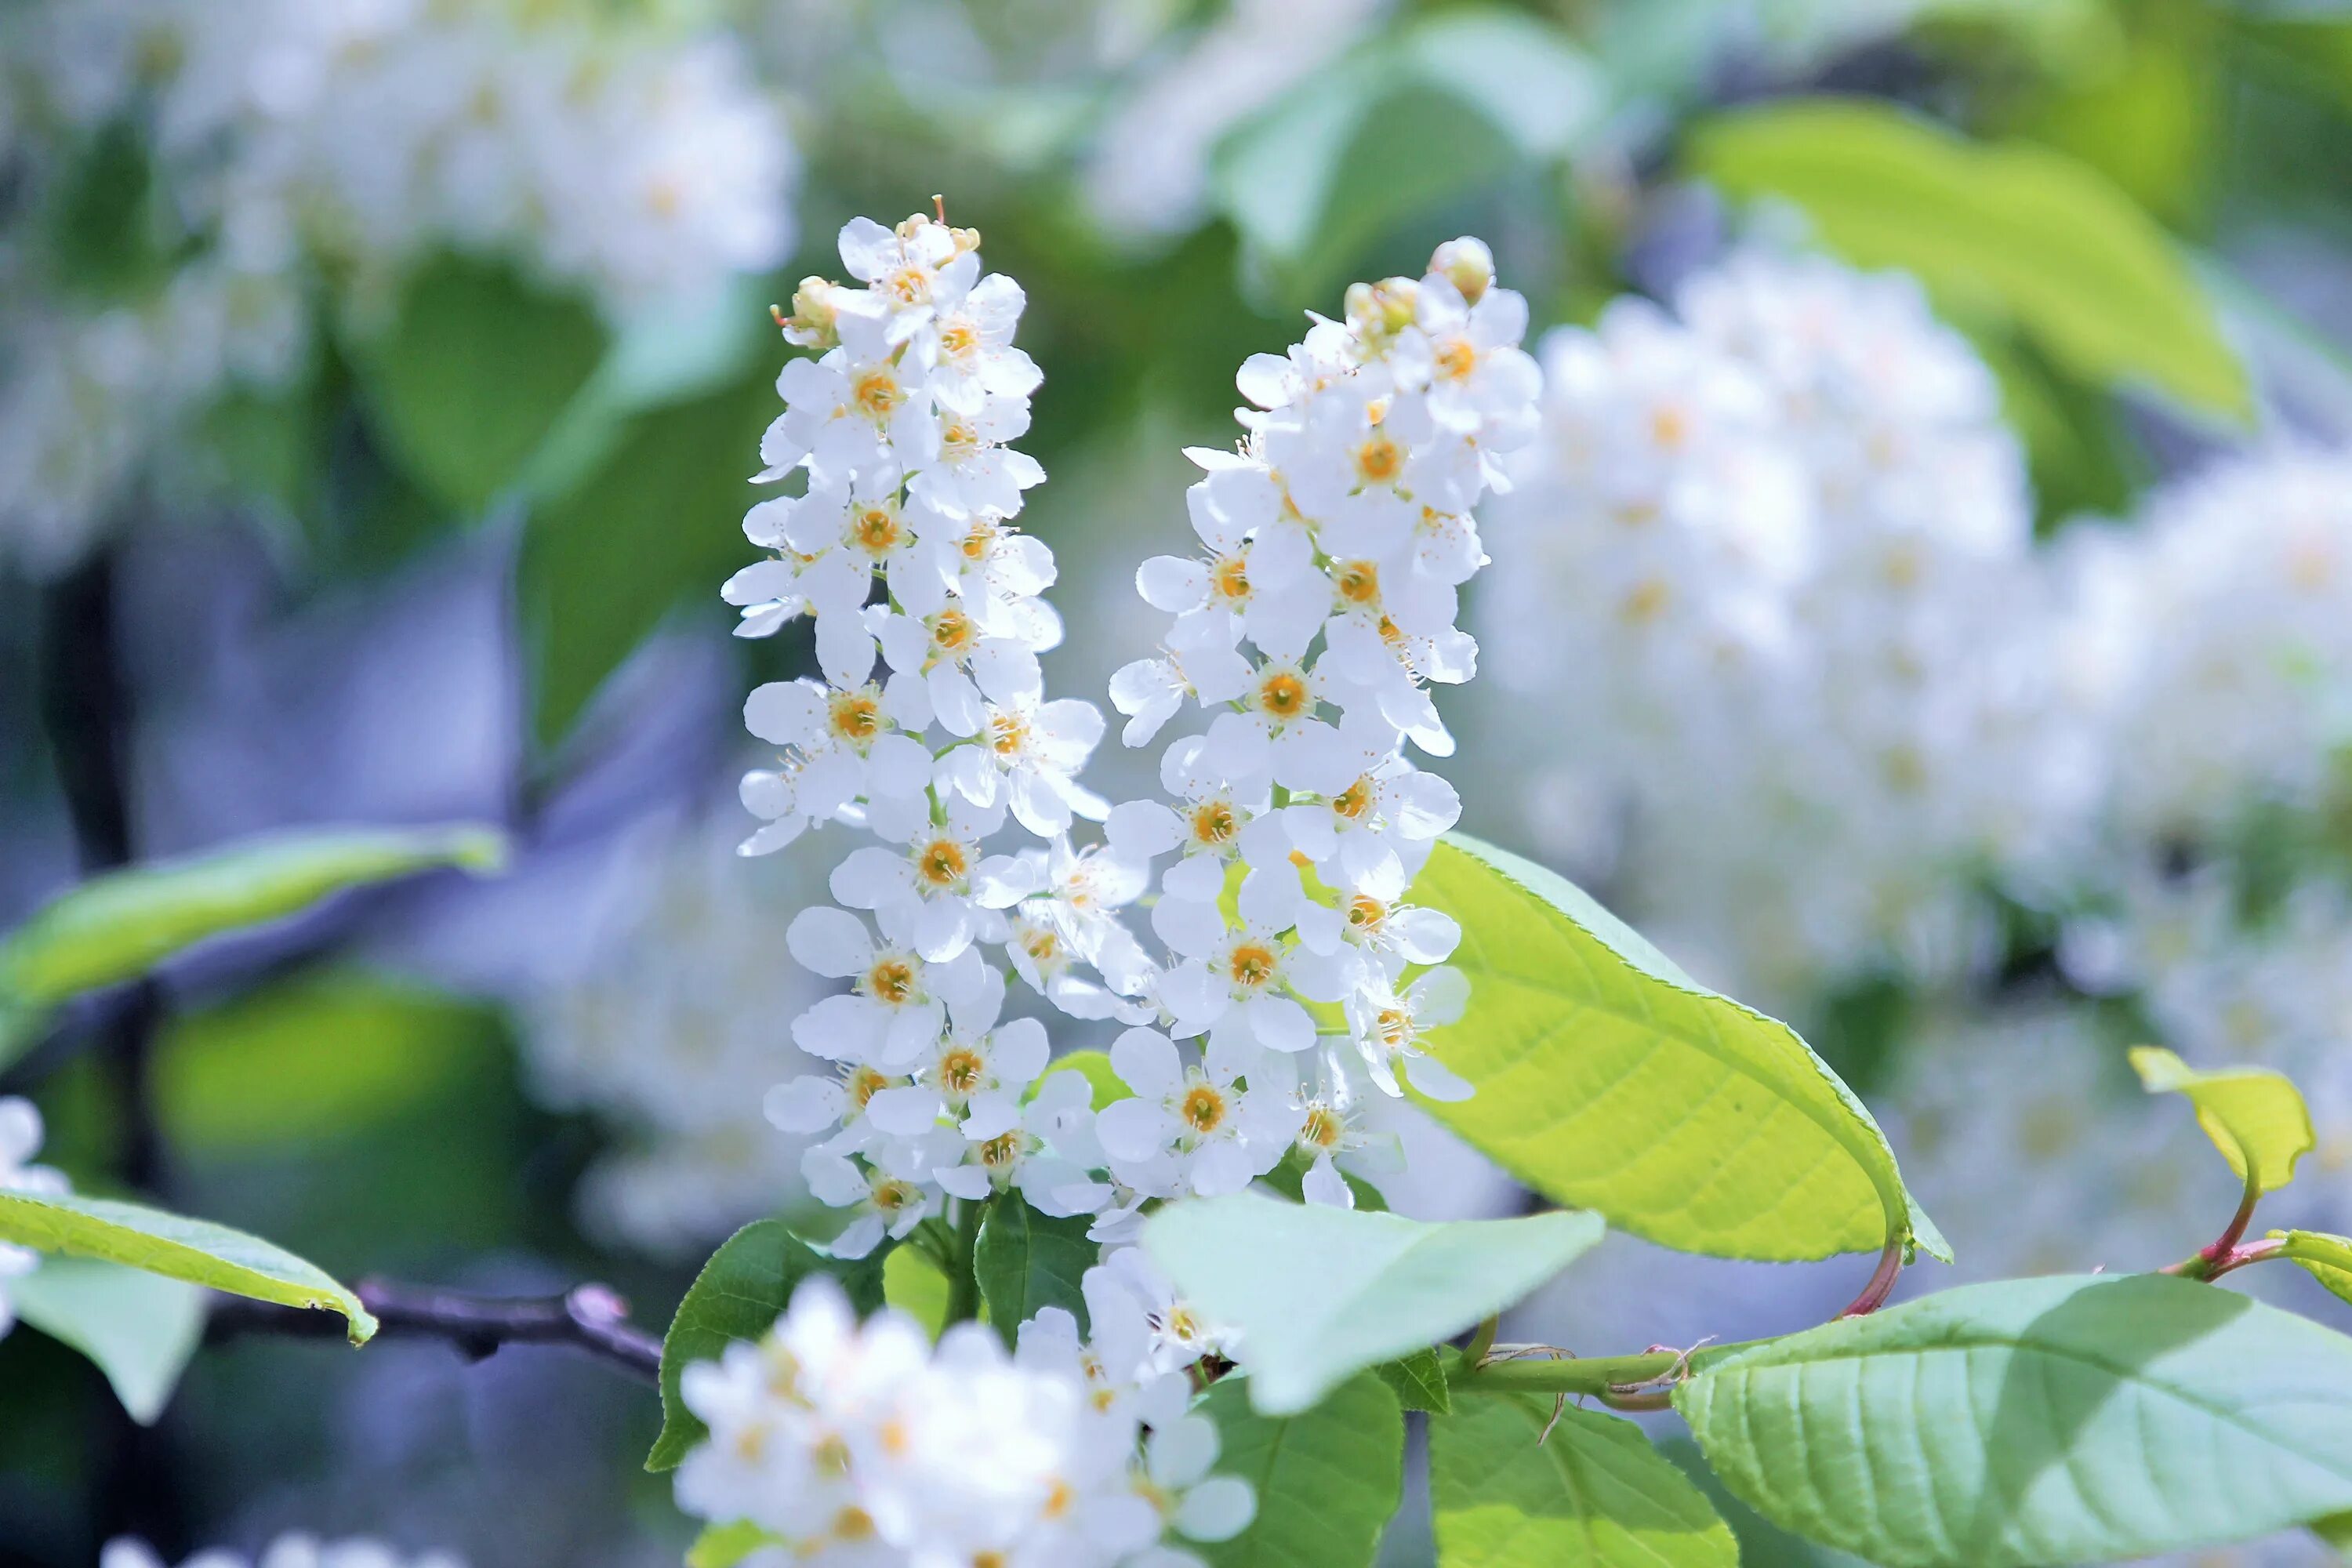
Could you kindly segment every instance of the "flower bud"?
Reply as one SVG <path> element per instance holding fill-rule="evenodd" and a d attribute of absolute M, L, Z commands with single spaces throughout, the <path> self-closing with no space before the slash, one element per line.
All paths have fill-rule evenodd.
<path fill-rule="evenodd" d="M 1429 270 L 1447 277 L 1469 304 L 1478 302 L 1494 280 L 1494 264 L 1490 248 L 1476 237 L 1464 237 L 1441 244 L 1433 256 Z"/>

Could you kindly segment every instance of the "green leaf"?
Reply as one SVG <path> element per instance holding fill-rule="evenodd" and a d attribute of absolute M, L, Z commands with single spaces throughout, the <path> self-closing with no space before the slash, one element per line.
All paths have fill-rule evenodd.
<path fill-rule="evenodd" d="M 376 1332 L 376 1321 L 353 1295 L 314 1266 L 265 1241 L 229 1227 L 119 1201 L 72 1194 L 0 1190 L 0 1240 L 42 1251 L 118 1263 L 223 1292 L 290 1307 L 335 1310 L 347 1318 L 352 1343 L 362 1344 Z"/>
<path fill-rule="evenodd" d="M 1740 1560 L 1731 1531 L 1693 1483 L 1656 1450 L 1634 1423 L 1534 1394 L 1466 1397 L 1454 1414 L 1430 1423 L 1431 1492 L 1440 1563 L 1448 1568 L 1731 1568 Z"/>
<path fill-rule="evenodd" d="M 813 1274 L 831 1274 L 840 1279 L 855 1309 L 863 1316 L 883 1306 L 884 1258 L 876 1256 L 850 1264 L 818 1253 L 790 1232 L 782 1221 L 769 1218 L 748 1225 L 721 1245 L 705 1264 L 681 1302 L 664 1340 L 660 1381 L 664 1422 L 646 1462 L 648 1471 L 673 1469 L 707 1434 L 707 1427 L 682 1404 L 681 1381 L 685 1368 L 695 1361 L 717 1359 L 732 1342 L 759 1340 L 783 1312 L 796 1286 Z"/>
<path fill-rule="evenodd" d="M 263 836 L 200 856 L 121 869 L 94 878 L 42 908 L 0 944 L 0 986 L 19 1006 L 47 1007 L 79 994 L 137 977 L 173 954 L 207 938 L 290 916 L 340 890 L 446 866 L 493 871 L 504 862 L 505 840 L 495 829 L 471 826 L 414 829 L 351 829 Z"/>
<path fill-rule="evenodd" d="M 1373 1369 L 1397 1397 L 1404 1410 L 1444 1414 L 1453 1408 L 1444 1362 L 1433 1348 L 1423 1347 L 1397 1359 L 1381 1363 Z"/>
<path fill-rule="evenodd" d="M 2015 321 L 2075 374 L 2097 383 L 2145 382 L 2190 405 L 2242 418 L 2250 408 L 2247 376 L 2220 332 L 2210 304 L 2165 233 L 2104 175 L 2067 155 L 2032 144 L 1979 146 L 1903 110 L 1860 100 L 1786 100 L 1719 116 L 1697 128 L 1685 147 L 1688 166 L 1736 196 L 1775 195 L 1804 209 L 1825 246 L 1859 266 L 1906 268 L 1956 320 Z"/>
<path fill-rule="evenodd" d="M 568 489 L 534 509 L 526 524 L 518 590 L 535 655 L 534 729 L 551 745 L 565 734 L 607 676 L 669 612 L 690 597 L 715 622 L 720 612 L 715 585 L 754 557 L 740 533 L 740 518 L 761 494 L 749 482 L 761 433 L 779 406 L 765 378 L 629 419 L 606 460 Z"/>
<path fill-rule="evenodd" d="M 887 1254 L 883 1264 L 884 1303 L 913 1318 L 935 1342 L 945 1328 L 949 1300 L 949 1281 L 936 1261 L 918 1247 L 894 1247 Z"/>
<path fill-rule="evenodd" d="M 1377 1376 L 1366 1372 L 1344 1382 L 1311 1410 L 1286 1415 L 1268 1415 L 1255 1408 L 1244 1377 L 1228 1376 L 1213 1384 L 1198 1406 L 1220 1429 L 1220 1453 L 1214 1469 L 1249 1480 L 1256 1495 L 1256 1512 L 1250 1527 L 1227 1542 L 1189 1544 L 1213 1568 L 1368 1568 L 1402 1496 L 1404 1425 L 1397 1401 Z"/>
<path fill-rule="evenodd" d="M 78 1258 L 50 1258 L 27 1275 L 9 1280 L 6 1289 L 22 1321 L 79 1351 L 100 1369 L 124 1408 L 139 1425 L 152 1426 L 160 1416 L 204 1334 L 205 1293 L 191 1283 L 118 1264 Z"/>
<path fill-rule="evenodd" d="M 2352 1303 L 2352 1238 L 2305 1230 L 2273 1230 L 2268 1236 L 2281 1242 L 2280 1255 L 2296 1263 L 2338 1298 Z"/>
<path fill-rule="evenodd" d="M 201 1152 L 299 1150 L 353 1136 L 415 1114 L 507 1048 L 496 1014 L 483 1005 L 390 976 L 349 971 L 304 973 L 204 1010 L 174 1016 L 159 1043 L 153 1068 L 157 1113 L 174 1147 Z"/>
<path fill-rule="evenodd" d="M 1545 868 L 1462 834 L 1443 840 L 1414 883 L 1412 897 L 1457 919 L 1465 934 L 1453 961 L 1472 982 L 1466 1016 L 1434 1037 L 1438 1055 L 1477 1090 L 1468 1100 L 1423 1106 L 1522 1182 L 1561 1205 L 1596 1209 L 1612 1226 L 1686 1251 L 1759 1260 L 1801 1260 L 1882 1247 L 1890 1237 L 1913 1238 L 1934 1256 L 1948 1257 L 1940 1237 L 1909 1199 L 1884 1135 L 1855 1096 L 1789 1026 L 1702 987 L 1576 886 Z"/>
<path fill-rule="evenodd" d="M 2314 1522 L 2310 1527 L 2314 1534 L 2341 1559 L 2352 1562 L 2352 1513 L 2331 1516 Z"/>
<path fill-rule="evenodd" d="M 595 314 L 583 300 L 532 285 L 505 264 L 449 254 L 428 264 L 407 281 L 393 328 L 364 347 L 361 368 L 373 425 L 391 454 L 438 503 L 462 515 L 477 514 L 512 484 L 604 356 L 604 337 Z"/>
<path fill-rule="evenodd" d="M 689 1548 L 686 1556 L 686 1568 L 731 1568 L 765 1548 L 788 1544 L 780 1538 L 748 1521 L 706 1527 Z"/>
<path fill-rule="evenodd" d="M 1257 256 L 1283 279 L 1286 295 L 1302 300 L 1321 296 L 1354 269 L 1359 256 L 1376 240 L 1530 162 L 1558 158 L 1600 120 L 1606 96 L 1600 74 L 1560 29 L 1528 16 L 1500 10 L 1456 10 L 1395 28 L 1308 78 L 1225 138 L 1213 156 L 1212 192 Z"/>
<path fill-rule="evenodd" d="M 2191 1070 L 2172 1050 L 2139 1046 L 2129 1052 L 2130 1061 L 2148 1092 L 2178 1092 L 2190 1100 L 2200 1124 L 2253 1197 L 2268 1194 L 2290 1184 L 2297 1160 L 2316 1146 L 2316 1138 L 2305 1102 L 2291 1080 L 2279 1072 L 2261 1068 L 2239 1068 L 2210 1071 Z"/>
<path fill-rule="evenodd" d="M 1207 1319 L 1242 1331 L 1240 1354 L 1257 1408 L 1273 1415 L 1304 1410 L 1354 1373 L 1458 1333 L 1527 1295 L 1601 1239 L 1603 1223 L 1593 1214 L 1555 1212 L 1507 1220 L 1434 1223 L 1244 1194 L 1170 1205 L 1145 1222 L 1142 1244 L 1183 1296 Z"/>
<path fill-rule="evenodd" d="M 1014 1344 L 1019 1326 L 1045 1307 L 1062 1307 L 1075 1315 L 1081 1336 L 1089 1331 L 1088 1316 L 1081 1289 L 1082 1276 L 1097 1262 L 1100 1247 L 1087 1237 L 1092 1216 L 1050 1217 L 1035 1210 L 1016 1192 L 992 1202 L 978 1236 L 973 1269 L 991 1319 L 1008 1346 Z"/>
<path fill-rule="evenodd" d="M 1071 1051 L 1053 1060 L 1024 1095 L 1024 1103 L 1034 1100 L 1042 1084 L 1055 1072 L 1075 1071 L 1085 1077 L 1091 1090 L 1091 1108 L 1097 1111 L 1119 1100 L 1130 1097 L 1134 1092 L 1118 1077 L 1106 1052 L 1091 1049 Z"/>
<path fill-rule="evenodd" d="M 2134 1559 L 2309 1524 L 2352 1509 L 2352 1340 L 2235 1293 L 2175 1277 L 2061 1277 L 1967 1287 L 1709 1360 L 1675 1398 L 1702 1449 L 1733 1492 L 1784 1528 L 1891 1568 L 2005 1568 Z"/>

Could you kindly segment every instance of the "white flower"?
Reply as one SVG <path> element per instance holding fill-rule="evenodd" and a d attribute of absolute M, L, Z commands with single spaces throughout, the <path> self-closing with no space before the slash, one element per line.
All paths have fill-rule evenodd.
<path fill-rule="evenodd" d="M 874 910 L 886 927 L 904 931 L 914 951 L 935 964 L 956 959 L 982 931 L 983 910 L 1004 907 L 1017 898 L 1016 864 L 1009 856 L 987 856 L 981 842 L 1003 825 L 1004 809 L 974 805 L 964 796 L 950 795 L 940 815 L 943 821 L 919 823 L 900 849 L 870 845 L 852 851 L 834 871 L 829 886 L 835 900 L 846 908 Z"/>
<path fill-rule="evenodd" d="M 850 1211 L 850 1220 L 824 1248 L 835 1257 L 852 1260 L 868 1256 L 886 1236 L 901 1239 L 932 1213 L 941 1196 L 933 1173 L 940 1164 L 950 1163 L 958 1140 L 952 1129 L 936 1128 L 924 1134 L 880 1139 L 857 1151 L 866 1163 L 854 1162 L 846 1153 L 827 1145 L 813 1146 L 803 1157 L 803 1170 L 812 1193 L 824 1204 Z"/>
<path fill-rule="evenodd" d="M 1237 1192 L 1280 1162 L 1289 1128 L 1286 1089 L 1239 1081 L 1256 1068 L 1254 1054 L 1212 1047 L 1203 1063 L 1187 1068 L 1169 1037 L 1151 1029 L 1131 1028 L 1121 1035 L 1110 1052 L 1114 1069 L 1136 1094 L 1106 1107 L 1097 1116 L 1097 1133 L 1114 1161 L 1144 1166 L 1171 1153 L 1179 1190 L 1210 1197 Z"/>
<path fill-rule="evenodd" d="M 1457 1022 L 1466 1007 L 1470 986 L 1461 970 L 1441 966 L 1423 973 L 1399 993 L 1384 976 L 1372 977 L 1345 1005 L 1351 1037 L 1373 1079 L 1386 1094 L 1399 1095 L 1398 1068 L 1415 1089 L 1433 1100 L 1456 1100 L 1468 1098 L 1472 1088 L 1428 1052 L 1420 1040 L 1429 1029 Z"/>
<path fill-rule="evenodd" d="M 893 821 L 920 820 L 928 812 L 922 798 L 931 781 L 931 757 L 919 741 L 897 731 L 890 701 L 883 690 L 869 684 L 848 689 L 828 689 L 805 680 L 767 683 L 754 689 L 744 706 L 746 727 L 759 738 L 792 749 L 784 773 L 793 784 L 789 814 L 809 822 L 830 820 L 863 796 L 869 812 L 882 811 Z M 772 787 L 762 784 L 758 794 L 762 804 L 780 804 Z"/>
<path fill-rule="evenodd" d="M 1309 1161 L 1300 1181 L 1305 1200 L 1331 1206 L 1353 1208 L 1356 1194 L 1339 1168 L 1338 1161 L 1346 1160 L 1350 1173 L 1391 1173 L 1403 1168 L 1402 1149 L 1395 1134 L 1371 1132 L 1361 1124 L 1360 1114 L 1349 1107 L 1342 1095 L 1320 1089 L 1300 1093 L 1293 1104 L 1297 1121 L 1293 1146 Z"/>
<path fill-rule="evenodd" d="M 459 1559 L 436 1552 L 412 1558 L 377 1541 L 358 1538 L 327 1542 L 305 1533 L 290 1533 L 275 1538 L 252 1563 L 255 1568 L 464 1568 Z M 165 1568 L 164 1561 L 143 1542 L 131 1538 L 118 1538 L 106 1543 L 100 1557 L 100 1568 Z M 247 1559 L 223 1549 L 211 1549 L 186 1559 L 181 1568 L 247 1568 Z"/>
<path fill-rule="evenodd" d="M 853 992 L 824 998 L 793 1022 L 792 1037 L 804 1050 L 829 1060 L 876 1065 L 897 1073 L 917 1060 L 941 1032 L 950 1005 L 972 1005 L 985 996 L 985 968 L 968 946 L 950 961 L 929 964 L 908 945 L 875 942 L 864 921 L 842 910 L 812 906 L 796 916 L 787 931 L 787 945 L 793 958 L 818 974 L 854 981 Z"/>

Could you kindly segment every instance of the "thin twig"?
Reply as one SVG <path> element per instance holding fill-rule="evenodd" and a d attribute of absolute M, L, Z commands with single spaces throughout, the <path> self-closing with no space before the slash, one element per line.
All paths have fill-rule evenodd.
<path fill-rule="evenodd" d="M 588 1284 L 554 1298 L 499 1298 L 366 1279 L 353 1289 L 362 1305 L 377 1318 L 383 1335 L 443 1340 L 468 1361 L 484 1360 L 509 1343 L 570 1346 L 646 1382 L 658 1382 L 662 1348 L 659 1339 L 629 1322 L 627 1302 L 605 1286 Z M 208 1323 L 208 1339 L 221 1340 L 249 1333 L 341 1340 L 346 1327 L 337 1314 L 228 1298 L 215 1304 Z"/>

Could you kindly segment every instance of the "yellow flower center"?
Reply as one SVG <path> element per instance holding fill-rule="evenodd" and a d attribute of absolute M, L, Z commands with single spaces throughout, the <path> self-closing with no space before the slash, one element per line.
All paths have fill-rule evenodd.
<path fill-rule="evenodd" d="M 1375 1032 L 1383 1045 L 1392 1051 L 1401 1049 L 1413 1039 L 1416 1032 L 1412 1014 L 1403 1008 L 1387 1008 L 1378 1012 L 1375 1022 Z"/>
<path fill-rule="evenodd" d="M 878 285 L 884 291 L 903 303 L 919 304 L 929 297 L 931 290 L 931 279 L 925 269 L 914 264 L 904 264 L 892 272 Z"/>
<path fill-rule="evenodd" d="M 900 542 L 902 531 L 899 519 L 895 508 L 885 503 L 859 508 L 851 524 L 851 540 L 857 548 L 871 555 L 879 556 L 887 553 Z"/>
<path fill-rule="evenodd" d="M 887 420 L 904 400 L 905 393 L 887 366 L 876 366 L 861 374 L 852 384 L 852 399 L 859 410 L 868 418 L 877 423 Z"/>
<path fill-rule="evenodd" d="M 978 563 L 985 559 L 1000 531 L 999 526 L 988 520 L 974 522 L 960 542 L 961 552 L 968 562 Z"/>
<path fill-rule="evenodd" d="M 884 958 L 875 963 L 866 978 L 866 989 L 868 994 L 893 1005 L 906 1003 L 915 991 L 915 975 L 912 964 L 903 958 Z"/>
<path fill-rule="evenodd" d="M 1466 379 L 1475 368 L 1477 357 L 1475 347 L 1467 338 L 1456 336 L 1438 346 L 1433 356 L 1433 367 L 1437 375 L 1444 379 L 1457 381 Z"/>
<path fill-rule="evenodd" d="M 896 1178 L 885 1178 L 875 1184 L 872 1194 L 875 1207 L 883 1214 L 893 1214 L 920 1202 L 920 1191 L 910 1183 Z"/>
<path fill-rule="evenodd" d="M 965 612 L 951 606 L 938 613 L 929 622 L 933 647 L 951 658 L 958 657 L 971 647 L 977 637 L 977 628 Z"/>
<path fill-rule="evenodd" d="M 1689 424 L 1686 415 L 1677 406 L 1670 404 L 1662 405 L 1653 410 L 1649 422 L 1652 439 L 1657 447 L 1669 451 L 1679 449 L 1688 438 Z"/>
<path fill-rule="evenodd" d="M 1354 463 L 1360 483 L 1367 485 L 1384 485 L 1393 483 L 1402 473 L 1404 464 L 1404 453 L 1397 443 L 1383 433 L 1376 432 L 1357 447 L 1354 456 Z"/>
<path fill-rule="evenodd" d="M 1348 903 L 1346 916 L 1349 927 L 1360 932 L 1369 933 L 1378 931 L 1385 922 L 1388 913 L 1387 905 L 1376 899 L 1361 893 L 1351 896 Z"/>
<path fill-rule="evenodd" d="M 1213 1085 L 1203 1083 L 1196 1085 L 1187 1091 L 1179 1109 L 1180 1118 L 1193 1133 L 1205 1134 L 1213 1131 L 1225 1119 L 1227 1108 L 1224 1094 Z"/>
<path fill-rule="evenodd" d="M 1235 837 L 1239 826 L 1235 814 L 1229 803 L 1220 799 L 1202 803 L 1193 808 L 1191 818 L 1192 833 L 1196 842 L 1212 847 L 1222 846 Z"/>
<path fill-rule="evenodd" d="M 1245 942 L 1235 945 L 1229 955 L 1228 967 L 1232 981 L 1237 985 L 1254 989 L 1263 986 L 1272 979 L 1278 967 L 1278 956 L 1270 945 L 1258 942 Z"/>
<path fill-rule="evenodd" d="M 1377 795 L 1377 784 L 1370 775 L 1362 775 L 1340 794 L 1330 800 L 1330 808 L 1337 816 L 1350 820 L 1361 819 L 1371 808 Z"/>
<path fill-rule="evenodd" d="M 1339 1145 L 1345 1131 L 1344 1121 L 1328 1107 L 1316 1105 L 1309 1109 L 1300 1131 L 1299 1142 L 1324 1150 L 1335 1149 Z"/>
<path fill-rule="evenodd" d="M 1025 748 L 1030 733 L 1029 722 L 1019 713 L 1001 710 L 992 714 L 989 722 L 990 746 L 998 755 L 1005 757 L 1018 756 Z"/>
<path fill-rule="evenodd" d="M 976 326 L 966 318 L 954 318 L 941 327 L 939 338 L 941 352 L 951 357 L 961 358 L 971 353 L 979 345 L 980 336 Z"/>
<path fill-rule="evenodd" d="M 1670 596 L 1669 590 L 1661 580 L 1650 579 L 1636 585 L 1625 597 L 1620 606 L 1621 618 L 1632 625 L 1639 626 L 1652 623 L 1664 612 Z"/>
<path fill-rule="evenodd" d="M 980 1147 L 979 1154 L 982 1164 L 992 1171 L 1009 1169 L 1016 1163 L 1020 1152 L 1020 1134 L 1016 1129 L 984 1142 Z"/>
<path fill-rule="evenodd" d="M 1377 602 L 1380 593 L 1378 565 L 1370 560 L 1357 560 L 1338 564 L 1333 571 L 1333 580 L 1337 592 L 1344 601 L 1359 605 L 1367 605 Z"/>
<path fill-rule="evenodd" d="M 1304 679 L 1295 672 L 1285 670 L 1271 674 L 1262 681 L 1258 692 L 1258 705 L 1265 711 L 1277 718 L 1294 717 L 1305 710 L 1309 701 L 1308 688 Z"/>
<path fill-rule="evenodd" d="M 969 1047 L 959 1047 L 949 1051 L 940 1060 L 940 1081 L 942 1088 L 960 1097 L 968 1096 L 985 1081 L 987 1066 L 981 1055 Z"/>
<path fill-rule="evenodd" d="M 934 888 L 948 889 L 959 885 L 966 876 L 969 867 L 969 851 L 961 842 L 949 838 L 940 838 L 926 846 L 915 858 L 919 875 Z"/>
<path fill-rule="evenodd" d="M 855 1106 L 861 1110 L 865 1108 L 875 1094 L 888 1085 L 889 1079 L 877 1069 L 867 1065 L 854 1069 L 845 1082 L 845 1091 Z"/>
<path fill-rule="evenodd" d="M 853 1504 L 844 1506 L 835 1515 L 831 1527 L 832 1537 L 842 1542 L 856 1542 L 870 1539 L 876 1532 L 875 1521 L 864 1510 Z"/>
<path fill-rule="evenodd" d="M 1237 553 L 1218 558 L 1212 565 L 1211 579 L 1213 592 L 1218 596 L 1228 601 L 1238 602 L 1247 598 L 1251 591 L 1247 574 L 1246 561 L 1243 554 Z"/>
<path fill-rule="evenodd" d="M 828 702 L 829 727 L 835 735 L 854 744 L 868 742 L 880 732 L 882 722 L 879 700 L 864 692 L 835 692 Z"/>

